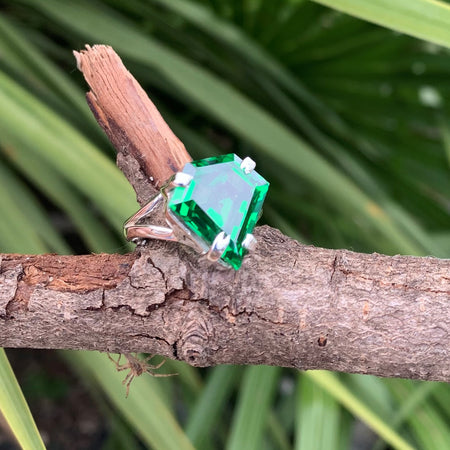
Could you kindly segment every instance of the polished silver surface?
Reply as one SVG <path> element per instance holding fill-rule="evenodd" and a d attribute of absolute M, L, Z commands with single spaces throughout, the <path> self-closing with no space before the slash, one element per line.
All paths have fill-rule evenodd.
<path fill-rule="evenodd" d="M 255 249 L 257 242 L 257 241 L 253 234 L 249 233 L 248 233 L 242 242 L 242 247 L 250 251 Z"/>
<path fill-rule="evenodd" d="M 136 213 L 125 222 L 124 229 L 126 239 L 140 245 L 147 239 L 155 239 L 180 242 L 193 248 L 197 251 L 203 254 L 208 252 L 209 246 L 193 233 L 168 210 L 167 203 L 176 187 L 183 186 L 188 186 L 193 177 L 190 175 L 179 172 L 168 180 L 161 189 L 160 193 L 156 195 Z M 157 218 L 161 222 L 166 222 L 168 226 L 153 223 Z"/>
<path fill-rule="evenodd" d="M 156 239 L 172 241 L 179 241 L 171 228 L 155 225 L 138 225 L 136 226 L 129 226 L 126 230 L 126 239 L 135 243 L 140 243 L 146 239 Z"/>
<path fill-rule="evenodd" d="M 219 260 L 228 246 L 230 242 L 231 236 L 226 234 L 225 232 L 220 232 L 216 237 L 212 243 L 210 248 L 206 254 L 206 258 L 211 261 L 215 262 Z"/>
<path fill-rule="evenodd" d="M 187 187 L 190 183 L 193 178 L 193 176 L 189 174 L 181 172 L 177 172 L 174 177 L 172 182 L 174 186 L 176 186 Z"/>
<path fill-rule="evenodd" d="M 243 159 L 239 167 L 247 174 L 248 174 L 255 169 L 256 165 L 255 161 L 254 161 L 249 157 L 247 157 Z"/>
<path fill-rule="evenodd" d="M 159 207 L 163 206 L 164 202 L 164 198 L 161 193 L 159 193 L 154 197 L 136 213 L 126 221 L 124 228 L 125 236 L 127 240 L 137 243 L 149 238 L 153 239 L 172 240 L 170 241 L 176 240 L 172 229 L 167 227 L 142 223 L 145 219 L 152 215 L 157 209 Z"/>

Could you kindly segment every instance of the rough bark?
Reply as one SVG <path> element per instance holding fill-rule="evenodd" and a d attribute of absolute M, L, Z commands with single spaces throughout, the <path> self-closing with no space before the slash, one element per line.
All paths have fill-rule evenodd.
<path fill-rule="evenodd" d="M 177 244 L 154 241 L 129 255 L 56 256 L 0 255 L 0 345 L 8 347 L 65 348 L 123 352 L 140 351 L 159 354 L 198 366 L 222 364 L 265 364 L 308 369 L 324 369 L 418 379 L 450 381 L 450 260 L 427 258 L 360 254 L 344 250 L 330 250 L 304 246 L 268 226 L 255 230 L 259 246 L 245 260 L 240 271 L 228 270 L 201 260 L 191 249 Z M 93 90 L 88 96 L 93 111 L 117 148 L 122 169 L 143 201 L 152 189 L 149 176 L 159 183 L 190 158 L 137 84 L 110 48 L 96 45 L 77 55 L 78 64 Z M 122 112 L 137 110 L 152 117 L 152 126 L 137 125 L 133 116 L 121 117 Z M 138 128 L 143 138 L 134 138 Z"/>

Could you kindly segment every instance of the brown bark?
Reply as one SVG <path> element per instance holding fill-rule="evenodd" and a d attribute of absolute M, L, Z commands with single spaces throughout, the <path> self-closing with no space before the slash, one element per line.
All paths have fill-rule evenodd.
<path fill-rule="evenodd" d="M 0 255 L 0 345 L 7 347 L 64 348 L 123 352 L 140 351 L 159 354 L 200 366 L 223 364 L 266 364 L 307 369 L 317 368 L 398 377 L 450 381 L 450 261 L 430 258 L 360 254 L 344 250 L 330 250 L 304 246 L 268 226 L 255 230 L 259 247 L 247 257 L 240 271 L 228 270 L 198 259 L 198 255 L 183 245 L 154 241 L 130 255 L 42 256 Z M 87 95 L 93 111 L 117 148 L 121 167 L 135 188 L 141 201 L 148 198 L 151 188 L 149 177 L 153 176 L 158 185 L 174 170 L 178 170 L 189 156 L 111 49 L 102 45 L 77 54 L 78 63 L 93 91 Z M 123 111 L 137 111 L 138 116 L 122 116 Z M 152 126 L 140 126 L 144 120 L 152 120 Z"/>

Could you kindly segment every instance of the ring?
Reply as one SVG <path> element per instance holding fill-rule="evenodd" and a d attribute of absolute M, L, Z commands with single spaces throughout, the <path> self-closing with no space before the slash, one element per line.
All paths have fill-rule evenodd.
<path fill-rule="evenodd" d="M 180 242 L 193 248 L 210 260 L 238 270 L 246 253 L 256 247 L 256 240 L 252 232 L 262 212 L 263 203 L 270 184 L 254 170 L 256 165 L 254 161 L 248 157 L 243 160 L 233 153 L 194 161 L 186 164 L 181 172 L 176 173 L 163 185 L 159 193 L 154 197 L 124 224 L 125 238 L 138 244 L 148 239 L 157 239 Z M 158 216 L 166 221 L 163 227 L 149 222 Z"/>

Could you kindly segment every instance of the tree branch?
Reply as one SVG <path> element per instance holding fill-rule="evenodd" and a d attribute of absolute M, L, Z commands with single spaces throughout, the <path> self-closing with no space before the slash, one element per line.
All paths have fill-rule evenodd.
<path fill-rule="evenodd" d="M 360 254 L 344 250 L 330 250 L 304 246 L 268 226 L 255 230 L 259 247 L 244 260 L 243 267 L 237 272 L 198 260 L 198 255 L 183 245 L 156 241 L 129 255 L 41 256 L 0 255 L 0 345 L 8 347 L 63 348 L 126 352 L 139 351 L 159 354 L 200 366 L 223 364 L 265 364 L 308 369 L 323 369 L 416 379 L 450 381 L 450 260 L 427 258 Z M 141 201 L 147 200 L 152 189 L 150 176 L 158 186 L 190 157 L 111 48 L 96 45 L 76 55 L 79 66 L 91 87 L 88 100 L 98 120 L 116 146 L 121 167 L 136 190 Z"/>

